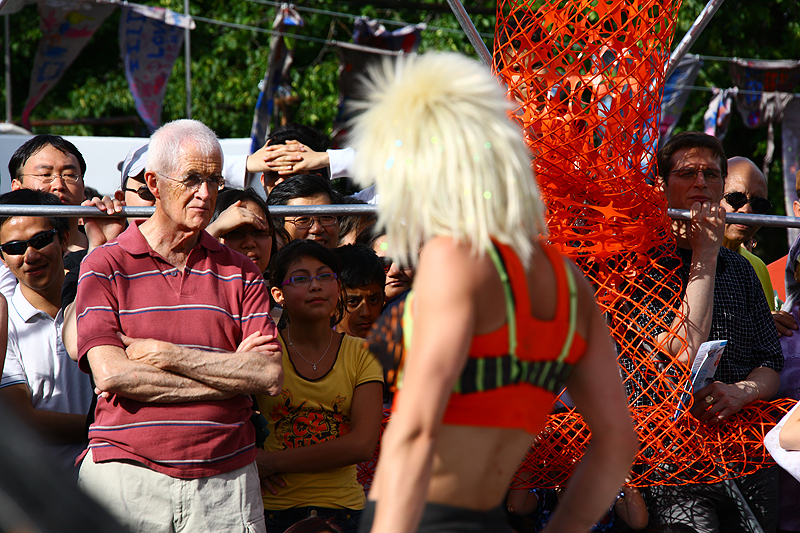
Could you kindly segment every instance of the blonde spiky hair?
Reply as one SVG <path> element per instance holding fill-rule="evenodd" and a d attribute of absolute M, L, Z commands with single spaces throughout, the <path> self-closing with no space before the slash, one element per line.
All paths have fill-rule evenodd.
<path fill-rule="evenodd" d="M 430 53 L 425 55 L 401 57 L 394 62 L 386 61 L 370 70 L 365 85 L 366 100 L 354 105 L 363 111 L 353 122 L 349 143 L 356 151 L 354 170 L 356 180 L 364 187 L 375 181 L 379 202 L 379 226 L 385 228 L 391 253 L 415 258 L 422 243 L 434 236 L 448 236 L 471 245 L 477 255 L 490 247 L 490 237 L 510 246 L 527 267 L 532 251 L 532 239 L 546 232 L 542 204 L 531 166 L 532 157 L 517 126 L 511 123 L 507 114 L 510 107 L 498 82 L 483 64 L 456 53 Z"/>

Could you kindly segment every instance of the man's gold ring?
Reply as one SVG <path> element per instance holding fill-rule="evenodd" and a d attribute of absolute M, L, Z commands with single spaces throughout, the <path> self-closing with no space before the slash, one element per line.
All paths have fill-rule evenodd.
<path fill-rule="evenodd" d="M 705 397 L 705 402 L 710 405 L 713 404 L 714 400 L 713 396 L 709 395 Z"/>

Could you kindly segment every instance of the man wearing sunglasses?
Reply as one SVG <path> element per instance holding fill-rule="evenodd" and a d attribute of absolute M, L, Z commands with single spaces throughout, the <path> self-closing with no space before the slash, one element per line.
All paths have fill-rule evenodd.
<path fill-rule="evenodd" d="M 0 216 L 0 258 L 19 282 L 9 300 L 8 341 L 5 364 L 0 382 L 0 398 L 17 408 L 20 415 L 31 423 L 47 440 L 50 460 L 77 479 L 76 458 L 86 446 L 86 420 L 93 394 L 89 379 L 67 355 L 60 336 L 64 315 L 61 309 L 61 294 L 64 277 L 63 255 L 69 241 L 68 219 L 62 217 Z M 41 205 L 60 205 L 59 199 L 54 195 L 36 190 L 21 189 L 0 196 L 0 204 Z"/>
<path fill-rule="evenodd" d="M 89 428 L 89 448 L 81 459 L 79 484 L 134 532 L 172 531 L 175 523 L 192 532 L 224 532 L 265 531 L 259 476 L 255 464 L 256 448 L 250 394 L 278 394 L 283 379 L 280 345 L 275 341 L 276 329 L 269 315 L 269 298 L 262 274 L 252 261 L 220 244 L 204 230 L 212 215 L 219 190 L 223 187 L 221 147 L 214 133 L 199 121 L 180 120 L 164 125 L 151 136 L 144 179 L 156 202 L 153 217 L 132 222 L 118 239 L 94 250 L 83 260 L 76 304 L 79 368 L 92 373 L 99 395 L 93 424 Z"/>
<path fill-rule="evenodd" d="M 647 301 L 648 314 L 670 325 L 668 332 L 658 324 L 651 329 L 660 346 L 681 362 L 690 366 L 700 344 L 710 340 L 728 340 L 711 384 L 694 391 L 694 404 L 690 414 L 713 429 L 752 402 L 771 399 L 778 390 L 779 377 L 784 361 L 776 329 L 760 283 L 750 263 L 740 255 L 722 246 L 725 229 L 725 207 L 721 207 L 729 169 L 722 145 L 717 139 L 700 132 L 684 132 L 675 136 L 657 152 L 658 179 L 670 208 L 690 210 L 691 221 L 673 221 L 672 232 L 675 238 L 677 259 L 665 258 L 662 266 L 676 272 L 679 283 L 671 287 L 682 296 L 681 313 L 654 298 Z M 652 487 L 642 491 L 648 506 L 651 526 L 669 523 L 683 523 L 703 532 L 777 530 L 777 468 L 764 468 L 752 474 L 727 482 L 689 483 L 685 485 Z M 747 189 L 748 199 L 761 193 Z M 645 356 L 663 357 L 659 352 Z M 729 197 L 731 202 L 738 203 L 736 197 Z M 733 482 L 739 490 L 730 490 Z"/>
<path fill-rule="evenodd" d="M 728 160 L 728 175 L 725 181 L 724 194 L 720 204 L 729 213 L 760 214 L 767 214 L 772 207 L 767 197 L 767 181 L 763 174 L 751 160 L 741 157 L 733 157 Z M 745 247 L 761 227 L 756 225 L 726 224 L 723 242 L 723 246 L 745 257 L 752 265 L 761 283 L 771 311 L 776 311 L 774 292 L 767 268 L 763 261 L 753 254 Z"/>

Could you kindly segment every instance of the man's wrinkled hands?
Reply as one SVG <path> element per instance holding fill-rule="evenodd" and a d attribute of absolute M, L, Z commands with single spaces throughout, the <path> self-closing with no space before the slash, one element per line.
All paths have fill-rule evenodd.
<path fill-rule="evenodd" d="M 714 382 L 694 393 L 694 403 L 690 413 L 700 421 L 710 425 L 718 424 L 739 411 L 746 405 L 758 398 L 758 388 L 751 382 L 741 382 L 733 384 L 727 384 L 720 382 Z"/>
<path fill-rule="evenodd" d="M 138 339 L 129 337 L 119 332 L 118 336 L 125 346 L 125 350 L 126 354 L 129 359 L 143 363 L 149 364 L 163 370 L 169 370 L 174 361 L 175 357 L 180 353 L 179 347 L 174 344 L 168 342 L 151 339 Z"/>
<path fill-rule="evenodd" d="M 236 352 L 248 352 L 253 351 L 262 353 L 273 356 L 278 355 L 282 355 L 282 351 L 279 343 L 273 335 L 262 335 L 260 331 L 257 331 L 245 338 L 237 348 Z"/>

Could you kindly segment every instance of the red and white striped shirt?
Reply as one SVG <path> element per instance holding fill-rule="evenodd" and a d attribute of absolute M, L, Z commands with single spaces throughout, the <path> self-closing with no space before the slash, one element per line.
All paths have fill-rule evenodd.
<path fill-rule="evenodd" d="M 133 338 L 151 338 L 201 350 L 234 352 L 242 339 L 256 331 L 277 336 L 269 311 L 268 291 L 264 279 L 252 261 L 220 244 L 204 231 L 189 255 L 184 270 L 180 271 L 151 249 L 137 225 L 133 224 L 117 239 L 93 251 L 82 263 L 77 296 L 78 345 L 80 369 L 90 372 L 86 354 L 92 347 L 108 345 L 125 348 L 117 336 L 117 331 Z M 135 460 L 154 470 L 178 478 L 191 479 L 229 472 L 251 463 L 255 459 L 254 429 L 250 421 L 252 400 L 242 394 L 227 400 L 172 403 L 141 402 L 113 394 L 109 399 L 98 398 L 94 421 L 88 432 L 94 461 Z"/>

